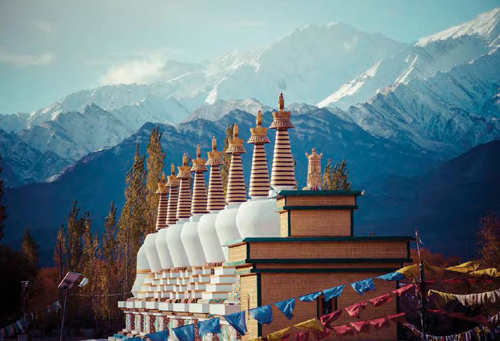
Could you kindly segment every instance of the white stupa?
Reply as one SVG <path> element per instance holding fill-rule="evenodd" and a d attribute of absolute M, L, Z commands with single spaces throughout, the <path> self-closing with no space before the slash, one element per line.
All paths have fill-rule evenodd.
<path fill-rule="evenodd" d="M 211 213 L 202 215 L 198 224 L 198 230 L 199 236 L 205 256 L 206 261 L 209 263 L 219 263 L 225 261 L 223 250 L 216 229 L 215 225 L 218 213 L 225 207 L 225 200 L 220 171 L 220 166 L 222 163 L 221 152 L 217 151 L 217 145 L 216 138 L 213 136 L 212 143 L 212 151 L 207 153 L 208 157 L 207 166 L 210 166 L 210 176 L 208 194 L 207 210 Z"/>
<path fill-rule="evenodd" d="M 229 173 L 226 197 L 227 204 L 226 208 L 218 213 L 215 224 L 218 237 L 223 250 L 225 261 L 228 261 L 228 252 L 227 243 L 241 238 L 237 227 L 236 220 L 237 213 L 241 203 L 246 202 L 246 191 L 245 187 L 241 155 L 246 152 L 243 146 L 243 140 L 238 137 L 238 126 L 235 122 L 233 129 L 233 138 L 229 140 L 229 146 L 225 152 L 231 155 L 231 163 Z"/>
<path fill-rule="evenodd" d="M 147 275 L 151 272 L 145 250 L 144 245 L 140 247 L 140 248 L 137 254 L 137 263 L 136 278 L 131 291 L 134 297 L 138 297 L 138 294 L 145 279 Z"/>
<path fill-rule="evenodd" d="M 254 144 L 249 194 L 252 199 L 242 204 L 238 211 L 236 219 L 237 225 L 241 238 L 254 237 L 280 237 L 279 215 L 276 211 L 276 198 L 269 198 L 269 191 L 270 185 L 266 154 L 264 144 L 270 142 L 266 135 L 268 129 L 261 126 L 262 122 L 262 114 L 259 109 L 256 120 L 256 127 L 251 129 L 251 136 L 248 143 Z"/>
<path fill-rule="evenodd" d="M 199 143 L 197 146 L 197 158 L 191 161 L 194 163 L 190 171 L 195 172 L 195 176 L 193 190 L 193 196 L 191 204 L 191 216 L 188 223 L 185 223 L 182 229 L 181 237 L 189 262 L 191 266 L 202 266 L 206 261 L 205 255 L 203 249 L 198 230 L 199 221 L 202 215 L 208 213 L 207 208 L 207 194 L 205 186 L 204 173 L 207 169 L 205 165 L 206 160 L 201 158 L 201 151 Z"/>

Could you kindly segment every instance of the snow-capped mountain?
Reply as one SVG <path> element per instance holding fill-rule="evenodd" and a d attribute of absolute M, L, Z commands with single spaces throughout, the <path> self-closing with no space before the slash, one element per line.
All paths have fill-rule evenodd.
<path fill-rule="evenodd" d="M 208 105 L 203 106 L 193 112 L 186 120 L 186 122 L 195 120 L 199 118 L 212 121 L 216 121 L 230 112 L 234 110 L 242 110 L 252 114 L 256 115 L 259 109 L 263 112 L 270 111 L 273 109 L 261 103 L 257 99 L 239 100 L 229 100 L 227 101 L 219 99 L 215 103 Z"/>
<path fill-rule="evenodd" d="M 117 144 L 127 137 L 131 135 L 134 131 L 120 121 L 112 114 L 102 109 L 95 104 L 92 104 L 84 108 L 82 113 L 75 111 L 60 113 L 52 120 L 44 122 L 39 125 L 35 125 L 30 128 L 22 130 L 19 134 L 19 138 L 29 145 L 42 152 L 50 151 L 65 159 L 76 161 L 82 157 L 94 151 L 107 147 L 111 147 Z"/>
<path fill-rule="evenodd" d="M 421 39 L 413 45 L 408 46 L 390 58 L 379 60 L 358 76 L 341 85 L 335 91 L 318 103 L 318 107 L 335 106 L 342 108 L 347 108 L 351 105 L 365 102 L 386 86 L 393 86 L 406 83 L 415 78 L 425 79 L 439 72 L 445 72 L 451 70 L 454 66 L 468 62 L 497 48 L 500 43 L 500 7 L 480 15 L 470 21 L 430 36 Z"/>
<path fill-rule="evenodd" d="M 340 116 L 355 123 L 372 134 L 402 143 L 414 143 L 425 149 L 456 153 L 462 152 L 476 145 L 500 138 L 500 127 L 498 121 L 500 117 L 499 103 L 500 83 L 500 48 L 466 63 L 452 68 L 449 72 L 439 73 L 424 80 L 415 78 L 408 82 L 382 91 L 365 104 L 350 107 L 347 112 L 340 112 Z"/>
<path fill-rule="evenodd" d="M 23 129 L 26 128 L 27 120 L 31 114 L 25 113 L 17 113 L 13 114 L 4 115 L 0 114 L 0 128 L 7 132 L 12 132 L 17 133 Z"/>
<path fill-rule="evenodd" d="M 43 153 L 31 147 L 20 139 L 16 134 L 6 132 L 0 128 L 0 152 L 2 159 L 1 165 L 3 169 L 3 177 L 5 178 L 7 187 L 19 186 L 27 183 L 48 181 L 48 179 L 61 172 L 61 170 L 69 164 L 69 161 L 62 158 L 50 151 Z"/>

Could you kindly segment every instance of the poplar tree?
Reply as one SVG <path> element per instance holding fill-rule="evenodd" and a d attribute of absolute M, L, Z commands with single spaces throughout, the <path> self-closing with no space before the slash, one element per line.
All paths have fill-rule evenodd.
<path fill-rule="evenodd" d="M 60 278 L 60 280 L 62 280 L 63 272 L 63 268 L 66 261 L 67 252 L 66 251 L 66 237 L 64 231 L 64 225 L 61 225 L 57 235 L 57 240 L 54 248 L 53 257 L 54 264 L 55 264 L 59 272 Z"/>
<path fill-rule="evenodd" d="M 2 177 L 2 169 L 1 165 L 2 159 L 0 155 L 0 241 L 3 239 L 4 235 L 5 221 L 7 217 L 6 212 L 5 206 L 3 205 L 4 185 L 4 180 Z"/>
<path fill-rule="evenodd" d="M 156 222 L 157 208 L 159 200 L 158 194 L 156 194 L 159 180 L 160 181 L 164 164 L 165 153 L 162 151 L 161 140 L 162 134 L 159 130 L 159 126 L 157 126 L 152 130 L 147 147 L 147 157 L 146 164 L 147 172 L 146 183 L 147 191 L 146 200 L 145 219 L 146 217 L 145 233 L 147 234 L 155 232 Z"/>
<path fill-rule="evenodd" d="M 121 253 L 122 271 L 125 277 L 124 288 L 127 293 L 130 290 L 135 272 L 136 256 L 141 244 L 145 231 L 146 185 L 145 157 L 139 153 L 139 146 L 137 143 L 133 164 L 126 176 L 125 202 L 120 217 L 118 224 L 118 239 L 120 246 Z"/>
<path fill-rule="evenodd" d="M 22 244 L 22 249 L 24 256 L 29 263 L 35 267 L 36 267 L 39 259 L 39 245 L 36 241 L 32 234 L 30 233 L 29 226 L 26 226 L 22 239 L 21 246 Z"/>
<path fill-rule="evenodd" d="M 75 199 L 72 208 L 68 216 L 66 227 L 67 252 L 68 270 L 75 271 L 79 269 L 82 256 L 82 236 L 85 234 L 86 226 L 89 222 L 90 218 L 90 212 L 86 211 L 83 213 L 82 217 L 79 217 L 81 209 L 78 207 L 78 203 Z"/>
<path fill-rule="evenodd" d="M 101 308 L 100 312 L 102 316 L 108 318 L 108 324 L 110 324 L 111 312 L 115 309 L 112 305 L 114 302 L 109 295 L 113 292 L 113 288 L 117 288 L 116 284 L 117 282 L 117 273 L 116 268 L 118 247 L 118 243 L 116 239 L 117 230 L 116 217 L 116 207 L 112 201 L 111 206 L 108 214 L 105 220 L 105 228 L 102 235 L 102 254 L 103 262 L 100 286 L 100 291 L 106 300 L 106 304 L 101 304 Z"/>
<path fill-rule="evenodd" d="M 344 159 L 339 163 L 336 162 L 333 166 L 332 164 L 332 160 L 328 158 L 327 164 L 325 167 L 323 177 L 323 186 L 322 186 L 324 190 L 351 190 L 351 182 L 349 179 L 349 172 L 347 168 L 346 162 Z"/>
<path fill-rule="evenodd" d="M 226 128 L 224 142 L 224 146 L 222 152 L 222 157 L 221 174 L 222 182 L 224 193 L 226 196 L 228 182 L 231 159 L 230 155 L 226 153 L 227 148 L 228 150 L 229 144 L 229 140 L 233 138 L 233 132 L 234 124 L 231 124 Z"/>

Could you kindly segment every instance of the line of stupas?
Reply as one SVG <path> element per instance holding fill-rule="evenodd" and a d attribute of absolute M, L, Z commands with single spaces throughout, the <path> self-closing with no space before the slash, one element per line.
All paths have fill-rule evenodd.
<path fill-rule="evenodd" d="M 190 312 L 188 305 L 179 308 L 179 303 L 196 303 L 209 304 L 219 300 L 227 300 L 233 290 L 232 286 L 236 281 L 234 268 L 223 266 L 228 260 L 228 244 L 238 239 L 250 237 L 280 237 L 279 215 L 276 211 L 275 191 L 295 188 L 296 184 L 288 130 L 293 127 L 290 118 L 291 113 L 284 109 L 283 93 L 279 95 L 278 111 L 273 112 L 273 121 L 270 128 L 277 130 L 272 169 L 270 179 L 264 145 L 271 142 L 267 136 L 267 128 L 262 127 L 262 112 L 258 112 L 255 127 L 251 128 L 251 136 L 247 143 L 254 145 L 249 191 L 251 200 L 247 200 L 241 155 L 246 152 L 236 123 L 226 153 L 231 156 L 226 195 L 224 196 L 221 174 L 222 152 L 218 151 L 216 139 L 212 138 L 212 150 L 207 153 L 208 161 L 202 158 L 199 144 L 190 168 L 186 154 L 176 176 L 174 164 L 171 165 L 171 173 L 166 180 L 164 174 L 158 185 L 159 202 L 156 228 L 157 232 L 148 235 L 137 256 L 137 276 L 132 291 L 136 298 L 171 303 L 166 309 Z M 194 308 L 198 312 L 212 313 L 210 309 L 199 306 Z M 208 171 L 210 168 L 208 191 L 205 183 L 204 172 Z M 190 188 L 194 172 L 194 181 L 192 194 Z"/>

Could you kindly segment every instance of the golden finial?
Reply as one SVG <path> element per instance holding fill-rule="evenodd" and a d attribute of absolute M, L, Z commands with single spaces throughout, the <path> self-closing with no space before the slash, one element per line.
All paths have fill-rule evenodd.
<path fill-rule="evenodd" d="M 265 128 L 261 126 L 262 122 L 262 113 L 260 109 L 259 108 L 256 118 L 256 127 L 254 128 L 250 128 L 251 134 L 251 136 L 247 143 L 254 144 L 259 144 L 270 143 L 270 142 L 266 135 L 267 133 L 267 128 Z"/>
<path fill-rule="evenodd" d="M 233 138 L 229 140 L 229 145 L 225 152 L 228 154 L 239 154 L 246 153 L 246 152 L 243 146 L 243 140 L 239 138 L 238 137 L 238 126 L 236 122 L 233 127 Z"/>
<path fill-rule="evenodd" d="M 158 183 L 158 189 L 156 193 L 157 194 L 169 193 L 168 192 L 168 190 L 166 186 L 165 175 L 165 173 L 162 173 L 161 179 Z"/>
<path fill-rule="evenodd" d="M 186 153 L 183 154 L 183 159 L 182 166 L 180 166 L 178 167 L 178 171 L 177 178 L 180 179 L 188 179 L 192 177 L 190 172 L 190 168 L 192 168 L 188 166 L 188 154 Z"/>
<path fill-rule="evenodd" d="M 161 181 L 164 182 L 165 182 L 166 179 L 165 174 L 166 173 L 162 172 Z"/>
<path fill-rule="evenodd" d="M 280 110 L 284 110 L 284 99 L 282 91 L 279 96 L 278 105 L 278 109 Z"/>
<path fill-rule="evenodd" d="M 256 119 L 256 123 L 257 127 L 260 127 L 262 123 L 262 114 L 261 109 L 259 109 L 257 115 Z"/>
<path fill-rule="evenodd" d="M 191 169 L 191 171 L 198 172 L 208 171 L 205 165 L 206 161 L 206 160 L 201 158 L 201 151 L 200 144 L 197 144 L 197 148 L 196 152 L 197 154 L 197 158 L 192 160 L 193 165 Z"/>
<path fill-rule="evenodd" d="M 187 154 L 185 153 L 184 152 L 183 159 L 183 166 L 187 166 L 188 164 Z"/>
<path fill-rule="evenodd" d="M 175 171 L 175 166 L 173 162 L 171 165 L 171 175 L 167 177 L 168 179 L 168 181 L 166 185 L 168 187 L 177 187 L 179 186 L 179 182 L 176 178 Z"/>
<path fill-rule="evenodd" d="M 217 141 L 215 136 L 213 136 L 212 141 L 212 151 L 216 151 L 217 149 Z"/>

